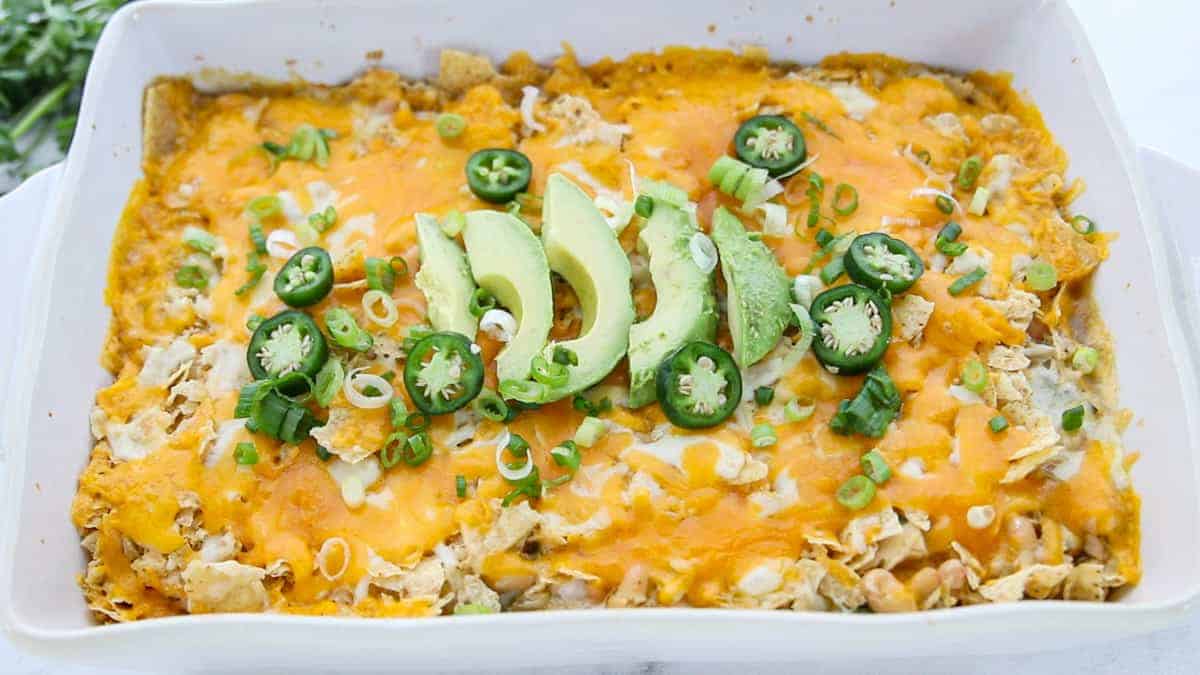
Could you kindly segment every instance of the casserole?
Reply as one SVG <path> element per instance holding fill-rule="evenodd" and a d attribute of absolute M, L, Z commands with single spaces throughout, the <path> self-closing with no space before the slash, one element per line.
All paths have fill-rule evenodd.
<path fill-rule="evenodd" d="M 1135 476 L 1145 498 L 1144 522 L 1162 522 L 1161 529 L 1148 527 L 1144 544 L 1145 580 L 1117 607 L 1039 605 L 1014 608 L 973 608 L 923 617 L 815 617 L 655 610 L 628 615 L 579 613 L 549 619 L 556 627 L 618 620 L 631 631 L 598 644 L 580 643 L 588 660 L 627 655 L 708 659 L 704 645 L 719 635 L 760 656 L 787 654 L 781 622 L 802 624 L 816 654 L 847 626 L 854 626 L 856 648 L 883 651 L 921 625 L 927 627 L 918 649 L 932 651 L 968 644 L 978 631 L 1005 627 L 1003 639 L 987 639 L 988 649 L 1028 644 L 1030 636 L 1054 626 L 1073 625 L 1075 639 L 1104 637 L 1129 630 L 1134 623 L 1121 614 L 1139 614 L 1138 628 L 1157 626 L 1194 595 L 1194 551 L 1170 551 L 1170 541 L 1189 538 L 1195 530 L 1196 503 L 1191 455 L 1150 452 L 1152 448 L 1190 448 L 1187 410 L 1193 395 L 1188 354 L 1168 349 L 1170 335 L 1179 346 L 1176 318 L 1161 314 L 1151 278 L 1136 272 L 1153 266 L 1158 280 L 1165 281 L 1159 236 L 1149 224 L 1145 248 L 1139 237 L 1136 189 L 1130 185 L 1121 153 L 1129 150 L 1110 132 L 1111 107 L 1104 101 L 1084 110 L 1096 72 L 1083 46 L 1053 42 L 1064 64 L 1077 57 L 1082 74 L 1034 61 L 1004 39 L 1016 35 L 1033 40 L 1073 28 L 1069 15 L 1055 4 L 974 9 L 949 22 L 929 20 L 940 4 L 882 10 L 850 2 L 835 15 L 813 10 L 814 30 L 789 47 L 786 33 L 768 31 L 772 9 L 760 7 L 709 34 L 707 22 L 683 23 L 645 14 L 670 9 L 640 9 L 637 22 L 673 26 L 653 43 L 762 42 L 778 57 L 808 61 L 835 50 L 882 50 L 914 60 L 955 66 L 1015 70 L 1018 86 L 1028 86 L 1081 174 L 1107 189 L 1086 194 L 1081 206 L 1113 223 L 1124 238 L 1109 267 L 1097 277 L 1097 297 L 1115 334 L 1124 396 L 1146 419 L 1126 436 L 1130 448 L 1147 450 Z M 140 81 L 122 82 L 124 100 L 111 88 L 113 68 L 127 74 L 146 61 L 133 51 L 136 45 L 173 45 L 168 55 L 187 42 L 174 33 L 202 24 L 249 26 L 280 19 L 299 44 L 314 45 L 322 30 L 345 31 L 385 50 L 385 63 L 406 72 L 422 72 L 417 59 L 389 56 L 384 36 L 372 30 L 390 10 L 365 5 L 325 25 L 318 19 L 334 11 L 325 5 L 238 5 L 219 8 L 153 3 L 122 12 L 100 46 L 83 113 L 96 115 L 97 132 L 86 132 L 74 148 L 63 179 L 68 188 L 49 222 L 58 224 L 41 243 L 37 265 L 54 279 L 49 288 L 35 288 L 19 362 L 39 364 L 36 378 L 15 388 L 4 443 L 13 453 L 13 517 L 19 523 L 5 549 L 15 562 L 5 587 L 13 592 L 7 624 L 20 627 L 16 634 L 51 642 L 70 635 L 83 650 L 90 644 L 116 647 L 122 638 L 140 631 L 182 635 L 196 619 L 171 620 L 117 629 L 87 628 L 69 576 L 79 565 L 72 532 L 61 520 L 71 488 L 63 476 L 87 438 L 83 421 L 65 411 L 82 410 L 100 377 L 94 352 L 74 342 L 73 335 L 98 334 L 106 319 L 100 300 L 104 266 L 101 255 L 110 230 L 88 230 L 90 243 L 74 236 L 84 204 L 92 222 L 113 223 L 139 163 L 137 93 L 155 75 L 193 71 L 193 54 L 143 69 Z M 447 624 L 353 624 L 353 638 L 336 645 L 348 650 L 394 632 L 393 640 L 434 640 L 429 630 L 476 647 L 501 646 L 517 632 L 547 640 L 551 631 L 529 631 L 543 619 L 523 616 L 487 619 L 495 633 L 454 634 Z M 287 645 L 289 624 L 305 621 L 278 617 L 224 617 L 202 621 L 213 644 L 236 644 L 239 627 L 261 625 L 254 646 Z M 560 39 L 572 40 L 584 60 L 646 47 L 647 38 L 631 28 L 614 32 L 628 43 L 598 43 L 594 35 L 537 34 L 526 47 L 539 59 L 553 54 Z M 284 75 L 284 57 L 273 60 L 269 47 L 247 39 L 243 56 L 223 51 L 216 65 L 271 76 Z M 433 55 L 442 44 L 481 47 L 497 58 L 513 45 L 480 41 L 467 19 L 456 19 L 439 44 L 419 53 Z M 363 62 L 341 54 L 340 70 L 329 56 L 306 71 L 304 59 L 294 63 L 308 80 L 341 81 Z M 57 574 L 41 575 L 43 555 L 30 555 L 44 546 L 56 547 Z M 892 11 L 914 23 L 904 36 L 886 31 Z M 436 8 L 413 18 L 413 35 L 428 34 L 415 23 L 442 21 Z M 116 168 L 99 169 L 101 143 L 117 152 Z M 112 104 L 99 111 L 97 90 L 113 95 Z M 979 35 L 989 25 L 987 36 L 964 44 L 962 35 Z M 552 26 L 556 7 L 539 10 Z M 94 373 L 82 385 L 78 373 Z M 92 181 L 104 175 L 104 190 Z M 653 641 L 637 639 L 655 630 Z M 957 40 L 961 52 L 945 46 Z"/>

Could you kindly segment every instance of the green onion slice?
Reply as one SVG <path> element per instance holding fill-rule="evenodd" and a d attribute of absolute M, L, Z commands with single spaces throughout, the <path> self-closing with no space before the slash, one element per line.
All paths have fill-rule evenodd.
<path fill-rule="evenodd" d="M 971 156 L 963 161 L 956 176 L 956 181 L 959 187 L 964 190 L 968 190 L 973 187 L 983 168 L 983 161 L 977 156 Z"/>
<path fill-rule="evenodd" d="M 977 394 L 983 393 L 988 385 L 989 377 L 986 367 L 977 359 L 971 359 L 964 363 L 961 374 L 961 380 L 964 387 Z"/>
<path fill-rule="evenodd" d="M 994 433 L 1000 433 L 1009 427 L 1009 423 L 1006 417 L 1002 415 L 997 415 L 989 420 L 989 428 Z"/>
<path fill-rule="evenodd" d="M 565 468 L 572 473 L 578 470 L 581 463 L 581 454 L 578 448 L 578 440 L 573 441 L 568 440 L 557 446 L 550 451 L 550 455 L 556 464 Z"/>
<path fill-rule="evenodd" d="M 313 392 L 316 402 L 323 407 L 329 407 L 336 394 L 342 387 L 345 375 L 344 368 L 339 358 L 330 357 L 318 372 L 316 376 Z"/>
<path fill-rule="evenodd" d="M 510 409 L 506 402 L 494 391 L 485 387 L 480 393 L 472 402 L 473 409 L 484 418 L 497 422 L 503 422 L 509 419 Z"/>
<path fill-rule="evenodd" d="M 1026 282 L 1031 289 L 1038 292 L 1042 292 L 1052 290 L 1058 283 L 1058 277 L 1056 268 L 1051 264 L 1044 261 L 1035 261 L 1026 268 L 1025 273 Z"/>
<path fill-rule="evenodd" d="M 866 507 L 873 501 L 876 491 L 875 484 L 867 477 L 863 475 L 856 475 L 844 482 L 837 490 L 836 499 L 841 505 L 851 510 L 860 510 Z"/>
<path fill-rule="evenodd" d="M 649 196 L 641 193 L 634 202 L 634 210 L 637 215 L 643 218 L 648 218 L 652 215 L 654 206 L 654 200 Z"/>
<path fill-rule="evenodd" d="M 436 130 L 439 136 L 444 139 L 453 139 L 458 137 L 465 131 L 467 124 L 467 120 L 461 115 L 453 113 L 442 113 L 436 118 L 435 125 Z"/>
<path fill-rule="evenodd" d="M 1082 235 L 1090 235 L 1096 232 L 1097 228 L 1095 222 L 1086 216 L 1081 214 L 1077 214 L 1071 218 L 1070 223 L 1073 229 L 1078 233 Z"/>
<path fill-rule="evenodd" d="M 218 240 L 214 235 L 203 229 L 195 226 L 187 226 L 184 230 L 182 239 L 185 245 L 197 251 L 210 255 L 214 253 L 218 246 Z"/>
<path fill-rule="evenodd" d="M 755 424 L 751 431 L 751 442 L 753 446 L 758 448 L 771 446 L 777 443 L 777 436 L 774 427 L 768 423 Z"/>
<path fill-rule="evenodd" d="M 395 273 L 388 259 L 374 257 L 367 257 L 364 264 L 368 289 L 381 291 L 389 294 L 394 291 L 395 283 Z"/>
<path fill-rule="evenodd" d="M 604 422 L 598 418 L 589 416 L 584 418 L 574 435 L 574 443 L 580 446 L 589 448 L 595 445 L 598 440 L 606 433 L 607 428 Z"/>
<path fill-rule="evenodd" d="M 568 367 L 560 363 L 548 361 L 540 355 L 534 357 L 531 364 L 531 373 L 534 380 L 548 387 L 555 388 L 565 386 L 569 380 Z"/>
<path fill-rule="evenodd" d="M 257 464 L 259 460 L 259 456 L 255 445 L 250 442 L 240 442 L 236 445 L 234 455 L 235 461 L 238 465 L 249 466 Z"/>
<path fill-rule="evenodd" d="M 839 183 L 835 189 L 832 205 L 833 210 L 839 215 L 844 216 L 848 216 L 854 213 L 858 207 L 859 203 L 859 198 L 857 189 L 852 185 L 845 183 Z"/>
<path fill-rule="evenodd" d="M 960 277 L 950 284 L 947 291 L 953 296 L 959 296 L 971 287 L 983 280 L 987 274 L 986 268 L 978 267 L 976 269 Z"/>
<path fill-rule="evenodd" d="M 1085 406 L 1080 404 L 1066 410 L 1062 414 L 1062 427 L 1064 431 L 1071 432 L 1077 431 L 1082 427 L 1085 416 Z"/>
<path fill-rule="evenodd" d="M 860 462 L 864 475 L 877 485 L 881 485 L 887 482 L 892 476 L 892 471 L 883 456 L 876 450 L 871 450 L 861 456 Z"/>
<path fill-rule="evenodd" d="M 409 417 L 409 412 L 404 399 L 398 396 L 394 396 L 389 401 L 389 420 L 393 429 L 398 429 L 406 427 L 406 423 Z"/>
<path fill-rule="evenodd" d="M 784 411 L 785 419 L 789 422 L 800 422 L 808 420 L 813 416 L 816 407 L 814 402 L 808 399 L 796 398 L 785 404 Z"/>

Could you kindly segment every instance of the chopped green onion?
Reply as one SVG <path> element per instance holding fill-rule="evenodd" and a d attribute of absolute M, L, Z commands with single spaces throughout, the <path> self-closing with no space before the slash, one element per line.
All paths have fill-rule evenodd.
<path fill-rule="evenodd" d="M 246 283 L 235 290 L 235 295 L 242 295 L 248 292 L 258 285 L 268 268 L 261 261 L 257 252 L 251 251 L 248 256 L 246 269 L 250 276 Z"/>
<path fill-rule="evenodd" d="M 854 186 L 846 183 L 839 183 L 835 189 L 832 205 L 833 210 L 839 215 L 844 216 L 848 216 L 854 213 L 858 207 L 859 203 L 859 198 L 857 190 Z"/>
<path fill-rule="evenodd" d="M 809 228 L 815 227 L 820 221 L 820 208 L 821 196 L 818 191 L 810 187 L 806 194 L 810 201 L 809 211 L 806 218 L 806 226 Z"/>
<path fill-rule="evenodd" d="M 263 230 L 262 224 L 258 222 L 254 222 L 248 227 L 249 236 L 254 247 L 253 253 L 260 255 L 266 255 L 268 252 L 266 246 L 266 236 Z"/>
<path fill-rule="evenodd" d="M 336 344 L 342 347 L 360 352 L 365 352 L 371 348 L 374 342 L 372 336 L 358 325 L 353 316 L 345 308 L 335 307 L 326 311 L 323 318 L 327 329 Z"/>
<path fill-rule="evenodd" d="M 455 476 L 456 495 L 460 498 L 465 498 L 467 495 L 467 483 L 466 479 L 463 475 L 459 474 Z"/>
<path fill-rule="evenodd" d="M 402 432 L 393 432 L 387 437 L 383 446 L 379 452 L 379 461 L 383 468 L 388 469 L 398 464 L 402 460 L 404 446 L 407 441 L 407 435 Z"/>
<path fill-rule="evenodd" d="M 577 366 L 579 363 L 578 356 L 574 351 L 556 344 L 553 351 L 552 362 L 566 366 Z"/>
<path fill-rule="evenodd" d="M 198 266 L 194 265 L 185 265 L 177 270 L 175 274 L 175 281 L 180 287 L 187 288 L 194 288 L 199 290 L 203 290 L 207 288 L 209 282 L 209 278 L 204 270 Z"/>
<path fill-rule="evenodd" d="M 1072 227 L 1078 234 L 1085 235 L 1090 235 L 1096 232 L 1097 228 L 1095 222 L 1086 216 L 1078 214 L 1071 218 L 1070 223 Z"/>
<path fill-rule="evenodd" d="M 766 406 L 770 404 L 774 398 L 775 394 L 774 388 L 769 386 L 761 386 L 755 389 L 754 397 L 757 405 L 762 406 Z"/>
<path fill-rule="evenodd" d="M 961 380 L 964 387 L 977 394 L 983 393 L 988 385 L 989 377 L 986 367 L 978 359 L 971 359 L 964 363 L 961 374 Z"/>
<path fill-rule="evenodd" d="M 573 473 L 578 470 L 581 463 L 581 455 L 577 445 L 583 445 L 576 441 L 567 440 L 554 448 L 550 451 L 550 455 L 557 465 L 561 466 Z M 578 439 L 578 431 L 576 436 Z M 591 447 L 587 445 L 583 447 Z"/>
<path fill-rule="evenodd" d="M 883 456 L 876 450 L 872 450 L 860 456 L 860 462 L 864 475 L 877 485 L 882 485 L 888 481 L 892 475 L 892 471 Z"/>
<path fill-rule="evenodd" d="M 652 215 L 654 207 L 654 200 L 646 194 L 640 194 L 634 202 L 634 210 L 637 215 L 643 218 L 648 218 Z"/>
<path fill-rule="evenodd" d="M 567 384 L 569 380 L 569 373 L 567 367 L 560 363 L 548 361 L 540 355 L 534 357 L 531 363 L 531 374 L 535 381 L 552 388 L 561 387 Z"/>
<path fill-rule="evenodd" d="M 1093 372 L 1099 363 L 1099 353 L 1096 349 L 1089 347 L 1082 346 L 1077 348 L 1072 357 L 1072 367 L 1076 370 L 1084 374 L 1089 374 Z"/>
<path fill-rule="evenodd" d="M 251 314 L 247 319 L 246 324 L 245 324 L 248 331 L 252 332 L 256 330 L 261 323 L 265 320 L 261 315 L 255 314 Z"/>
<path fill-rule="evenodd" d="M 1064 431 L 1071 432 L 1079 430 L 1082 426 L 1085 416 L 1085 408 L 1083 404 L 1080 404 L 1064 411 L 1062 414 L 1062 427 Z"/>
<path fill-rule="evenodd" d="M 517 434 L 511 434 L 506 445 L 506 450 L 515 457 L 522 457 L 526 455 L 530 448 L 528 442 L 521 436 Z"/>
<path fill-rule="evenodd" d="M 669 183 L 662 181 L 657 181 L 643 178 L 639 182 L 640 192 L 656 200 L 661 201 L 681 209 L 686 207 L 689 201 L 687 192 Z"/>
<path fill-rule="evenodd" d="M 433 452 L 433 446 L 428 433 L 424 430 L 408 437 L 404 445 L 403 459 L 405 463 L 411 466 L 418 466 L 422 464 L 430 458 Z"/>
<path fill-rule="evenodd" d="M 976 190 L 968 207 L 967 211 L 974 215 L 981 216 L 985 214 L 988 202 L 990 198 L 990 190 L 984 187 L 979 187 Z"/>
<path fill-rule="evenodd" d="M 212 256 L 218 245 L 218 241 L 214 235 L 196 226 L 187 226 L 184 230 L 182 239 L 185 244 L 195 250 Z"/>
<path fill-rule="evenodd" d="M 487 388 L 483 388 L 480 393 L 472 402 L 473 409 L 484 418 L 497 422 L 503 422 L 508 419 L 510 412 L 509 406 L 496 392 Z"/>
<path fill-rule="evenodd" d="M 962 294 L 968 289 L 981 281 L 986 277 L 987 273 L 986 269 L 982 267 L 977 267 L 976 269 L 960 277 L 950 284 L 947 291 L 953 296 L 957 296 Z"/>
<path fill-rule="evenodd" d="M 994 433 L 1000 433 L 1009 427 L 1009 423 L 1005 416 L 1001 415 L 997 415 L 989 420 L 989 428 Z"/>
<path fill-rule="evenodd" d="M 582 412 L 586 415 L 594 417 L 611 410 L 612 406 L 611 400 L 607 397 L 602 398 L 598 403 L 593 403 L 584 396 L 580 394 L 576 394 L 573 399 L 572 404 L 575 410 Z"/>
<path fill-rule="evenodd" d="M 836 492 L 836 499 L 842 506 L 852 510 L 861 510 L 870 504 L 874 499 L 876 490 L 875 485 L 869 478 L 863 475 L 855 475 L 843 483 Z"/>
<path fill-rule="evenodd" d="M 806 111 L 802 113 L 803 118 L 823 132 L 838 140 L 842 139 L 825 123 L 817 117 Z"/>
<path fill-rule="evenodd" d="M 316 402 L 323 407 L 329 407 L 336 394 L 342 387 L 345 375 L 343 366 L 339 358 L 330 357 L 318 372 L 315 379 L 315 384 L 313 392 Z"/>
<path fill-rule="evenodd" d="M 815 236 L 815 241 L 819 247 L 825 247 L 832 243 L 834 239 L 833 235 L 825 229 L 821 228 L 817 232 Z"/>
<path fill-rule="evenodd" d="M 239 465 L 248 466 L 257 464 L 259 460 L 259 456 L 255 445 L 250 442 L 240 442 L 236 445 L 234 454 L 235 462 Z"/>
<path fill-rule="evenodd" d="M 750 165 L 728 156 L 722 156 L 711 166 L 708 176 L 710 182 L 722 192 L 745 202 L 752 202 L 758 197 L 770 179 L 769 172 L 765 169 L 755 168 Z"/>
<path fill-rule="evenodd" d="M 819 173 L 812 171 L 808 177 L 808 181 L 812 189 L 815 190 L 822 194 L 825 186 L 823 178 Z"/>
<path fill-rule="evenodd" d="M 315 446 L 315 452 L 319 459 L 326 462 L 332 458 L 332 454 L 324 447 L 319 444 Z"/>
<path fill-rule="evenodd" d="M 768 423 L 755 424 L 751 431 L 751 442 L 754 447 L 767 447 L 775 444 L 778 439 L 774 427 Z"/>
<path fill-rule="evenodd" d="M 475 288 L 475 292 L 470 295 L 470 300 L 466 308 L 470 311 L 470 316 L 479 317 L 484 316 L 487 311 L 496 309 L 496 295 L 487 292 L 487 288 Z"/>
<path fill-rule="evenodd" d="M 445 221 L 442 222 L 441 229 L 447 237 L 454 238 L 458 236 L 464 228 L 466 223 L 465 216 L 460 212 L 456 210 L 452 210 L 447 215 Z"/>
<path fill-rule="evenodd" d="M 330 154 L 328 139 L 336 137 L 336 133 L 327 129 L 319 129 L 305 123 L 296 129 L 287 147 L 274 143 L 264 143 L 262 147 L 268 151 L 276 161 L 288 159 L 293 159 L 301 161 L 312 161 L 318 166 L 323 168 L 327 165 Z"/>
<path fill-rule="evenodd" d="M 265 195 L 253 199 L 247 204 L 246 209 L 256 220 L 262 220 L 282 212 L 282 201 L 277 195 Z"/>
<path fill-rule="evenodd" d="M 811 400 L 796 398 L 785 404 L 784 411 L 785 420 L 789 422 L 800 422 L 805 421 L 811 418 L 815 411 L 815 405 Z"/>
<path fill-rule="evenodd" d="M 961 226 L 957 222 L 949 221 L 939 232 L 935 241 L 935 246 L 938 251 L 949 257 L 956 257 L 966 252 L 967 245 L 957 241 L 962 232 Z"/>
<path fill-rule="evenodd" d="M 840 256 L 835 258 L 822 268 L 818 275 L 822 282 L 827 286 L 832 285 L 845 271 L 843 256 Z"/>
<path fill-rule="evenodd" d="M 467 125 L 466 119 L 461 115 L 453 113 L 442 113 L 436 118 L 435 125 L 436 130 L 439 136 L 444 139 L 451 139 L 456 138 L 464 132 Z"/>
<path fill-rule="evenodd" d="M 1035 291 L 1042 292 L 1053 289 L 1058 283 L 1057 270 L 1053 265 L 1044 261 L 1035 261 L 1026 268 L 1025 273 L 1026 284 Z"/>
<path fill-rule="evenodd" d="M 983 161 L 977 156 L 971 156 L 964 160 L 960 166 L 956 179 L 958 185 L 962 190 L 967 190 L 973 187 L 983 168 Z"/>
<path fill-rule="evenodd" d="M 938 195 L 935 200 L 935 204 L 939 211 L 940 211 L 944 214 L 949 215 L 953 213 L 955 209 L 954 203 L 951 199 L 944 195 Z"/>
<path fill-rule="evenodd" d="M 590 448 L 606 433 L 607 428 L 604 422 L 598 418 L 589 416 L 584 418 L 574 435 L 574 442 L 580 446 Z"/>
<path fill-rule="evenodd" d="M 407 431 L 415 433 L 423 431 L 429 428 L 432 421 L 430 415 L 422 411 L 415 411 L 407 416 L 404 421 L 404 426 Z"/>
<path fill-rule="evenodd" d="M 374 257 L 367 257 L 364 262 L 367 285 L 369 289 L 381 291 L 388 294 L 393 292 L 395 285 L 395 273 L 388 259 Z"/>
<path fill-rule="evenodd" d="M 310 214 L 308 222 L 313 228 L 319 232 L 325 232 L 337 223 L 337 213 L 335 207 L 331 205 L 325 208 L 322 212 Z"/>
<path fill-rule="evenodd" d="M 247 418 L 252 414 L 254 407 L 273 387 L 270 381 L 262 380 L 252 382 L 241 387 L 238 399 L 235 405 L 234 418 Z"/>
<path fill-rule="evenodd" d="M 409 416 L 407 406 L 403 398 L 394 395 L 389 401 L 389 419 L 392 429 L 399 429 L 405 427 Z"/>
<path fill-rule="evenodd" d="M 402 350 L 407 354 L 412 350 L 416 343 L 435 332 L 429 326 L 415 325 L 409 328 L 404 339 L 402 341 Z"/>
<path fill-rule="evenodd" d="M 541 403 L 547 400 L 550 393 L 550 386 L 537 381 L 525 380 L 513 380 L 502 380 L 499 384 L 499 393 L 506 399 L 510 399 L 525 403 Z"/>

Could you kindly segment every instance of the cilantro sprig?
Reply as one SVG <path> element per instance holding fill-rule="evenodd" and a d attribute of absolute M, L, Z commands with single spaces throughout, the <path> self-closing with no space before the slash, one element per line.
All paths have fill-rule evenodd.
<path fill-rule="evenodd" d="M 74 133 L 84 78 L 101 31 L 105 23 L 126 0 L 4 0 L 0 5 L 0 162 L 5 163 L 10 174 L 24 176 L 39 168 L 33 164 L 38 150 L 52 135 L 60 151 L 65 151 Z"/>

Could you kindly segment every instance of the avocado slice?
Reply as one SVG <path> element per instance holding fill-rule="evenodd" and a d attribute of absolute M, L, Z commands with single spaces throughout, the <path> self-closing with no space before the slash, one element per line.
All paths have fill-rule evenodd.
<path fill-rule="evenodd" d="M 466 255 L 455 241 L 444 234 L 436 218 L 427 214 L 419 213 L 415 215 L 420 255 L 420 268 L 414 277 L 414 283 L 423 293 L 426 299 L 428 315 L 434 330 L 457 332 L 474 341 L 479 321 L 469 312 L 469 304 L 476 287 Z"/>
<path fill-rule="evenodd" d="M 551 270 L 562 276 L 575 290 L 582 312 L 582 326 L 578 337 L 545 347 L 544 357 L 550 360 L 557 345 L 570 350 L 578 357 L 578 364 L 568 369 L 568 383 L 554 393 L 564 396 L 583 390 L 605 377 L 625 354 L 628 346 L 629 329 L 635 318 L 631 289 L 631 266 L 613 231 L 593 202 L 582 189 L 560 174 L 551 174 L 548 178 L 543 200 L 542 241 Z"/>
<path fill-rule="evenodd" d="M 630 328 L 629 363 L 630 374 L 629 407 L 640 407 L 656 400 L 655 379 L 659 366 L 666 357 L 687 343 L 699 340 L 713 343 L 718 318 L 712 275 L 701 271 L 692 258 L 689 246 L 691 239 L 698 231 L 687 213 L 662 201 L 656 201 L 651 215 L 639 234 L 640 247 L 644 248 L 649 258 L 649 271 L 658 298 L 653 314 Z"/>
<path fill-rule="evenodd" d="M 773 349 L 790 322 L 789 293 L 790 280 L 770 249 L 760 241 L 751 240 L 739 219 L 722 206 L 715 211 L 712 223 L 712 238 L 718 249 L 722 271 L 727 287 L 727 313 L 734 349 L 735 360 L 743 368 L 757 362 Z"/>
<path fill-rule="evenodd" d="M 511 312 L 518 323 L 518 331 L 496 357 L 498 380 L 523 380 L 529 378 L 532 360 L 545 346 L 553 318 L 553 305 L 549 266 L 542 246 L 526 224 L 511 214 L 496 211 L 482 210 L 467 213 L 463 237 L 470 267 L 478 285 L 494 295 L 500 303 Z"/>

